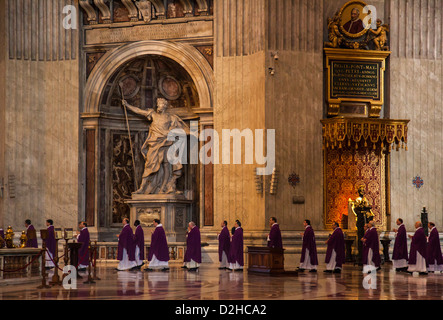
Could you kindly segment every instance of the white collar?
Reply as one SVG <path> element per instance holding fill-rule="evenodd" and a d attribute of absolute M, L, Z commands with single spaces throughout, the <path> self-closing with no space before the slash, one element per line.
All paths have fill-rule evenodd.
<path fill-rule="evenodd" d="M 88 228 L 86 227 L 85 227 L 80 230 L 82 231 L 86 229 Z"/>
<path fill-rule="evenodd" d="M 435 226 L 431 228 L 430 231 L 431 231 L 436 228 Z"/>
<path fill-rule="evenodd" d="M 239 228 L 238 226 L 235 230 L 239 229 L 240 227 L 241 229 L 241 225 Z"/>
<path fill-rule="evenodd" d="M 273 225 L 278 225 L 278 223 L 274 223 L 271 227 L 275 226 Z"/>
<path fill-rule="evenodd" d="M 164 227 L 163 226 L 162 224 L 158 224 L 156 227 L 156 228 L 160 227 Z"/>
<path fill-rule="evenodd" d="M 311 227 L 311 225 L 307 225 L 305 228 L 305 229 L 309 227 Z"/>

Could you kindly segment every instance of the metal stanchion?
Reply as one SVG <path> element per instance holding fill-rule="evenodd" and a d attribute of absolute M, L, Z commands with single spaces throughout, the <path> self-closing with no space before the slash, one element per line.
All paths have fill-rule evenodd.
<path fill-rule="evenodd" d="M 47 230 L 41 230 L 41 236 L 43 241 L 42 248 L 42 253 L 41 251 L 42 258 L 41 256 L 42 261 L 41 265 L 42 279 L 42 284 L 36 288 L 41 289 L 50 288 L 49 284 L 48 286 L 46 277 L 47 275 L 45 267 L 45 264 L 46 246 Z"/>
<path fill-rule="evenodd" d="M 83 283 L 86 284 L 91 284 L 95 283 L 91 275 L 92 271 L 92 266 L 91 268 L 92 262 L 92 256 L 93 250 L 92 252 L 91 242 L 89 242 L 89 250 L 88 254 L 89 254 L 88 273 L 88 280 Z"/>
<path fill-rule="evenodd" d="M 101 280 L 97 275 L 97 241 L 95 241 L 94 249 L 93 254 L 93 279 L 96 280 Z"/>

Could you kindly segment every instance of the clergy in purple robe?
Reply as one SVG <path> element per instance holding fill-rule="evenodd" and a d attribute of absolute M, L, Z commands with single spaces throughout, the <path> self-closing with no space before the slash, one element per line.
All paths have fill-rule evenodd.
<path fill-rule="evenodd" d="M 89 249 L 90 237 L 86 222 L 82 220 L 79 224 L 79 227 L 80 231 L 77 236 L 77 242 L 82 244 L 78 252 L 79 262 L 78 270 L 80 271 L 84 271 L 89 265 Z"/>
<path fill-rule="evenodd" d="M 228 269 L 236 271 L 242 271 L 244 266 L 244 258 L 243 235 L 243 230 L 241 226 L 241 222 L 238 220 L 236 220 L 235 225 L 235 231 L 232 237 L 230 248 L 229 257 L 229 267 Z"/>
<path fill-rule="evenodd" d="M 132 229 L 129 223 L 129 219 L 124 218 L 122 222 L 123 227 L 121 232 L 118 236 L 118 254 L 117 258 L 119 262 L 117 269 L 119 271 L 128 270 L 132 269 L 136 267 L 135 256 L 135 250 L 134 237 Z"/>
<path fill-rule="evenodd" d="M 135 232 L 134 236 L 135 254 L 135 258 L 136 264 L 139 269 L 144 265 L 145 253 L 145 247 L 144 232 L 139 220 L 134 221 Z"/>
<path fill-rule="evenodd" d="M 46 219 L 46 224 L 48 233 L 47 237 L 45 241 L 46 247 L 46 252 L 45 256 L 46 262 L 45 267 L 47 268 L 51 268 L 55 267 L 54 261 L 53 261 L 55 253 L 56 247 L 55 231 L 54 228 L 53 224 L 53 220 L 49 219 L 47 221 Z"/>
<path fill-rule="evenodd" d="M 348 33 L 355 34 L 362 32 L 365 28 L 364 29 L 363 21 L 359 18 L 360 16 L 360 10 L 357 8 L 353 8 L 351 12 L 351 20 L 344 24 L 343 26 L 344 30 L 348 32 Z"/>
<path fill-rule="evenodd" d="M 393 265 L 396 271 L 406 271 L 408 267 L 408 253 L 407 238 L 407 234 L 406 229 L 401 218 L 399 218 L 396 222 L 398 229 L 392 229 L 396 233 L 395 240 L 392 257 Z"/>
<path fill-rule="evenodd" d="M 283 249 L 282 239 L 281 232 L 279 226 L 277 222 L 277 218 L 275 217 L 271 217 L 269 222 L 271 229 L 269 235 L 268 234 L 267 245 L 270 249 L 271 248 Z"/>
<path fill-rule="evenodd" d="M 364 272 L 368 273 L 374 270 L 380 270 L 381 259 L 379 251 L 379 239 L 378 235 L 377 230 L 374 226 L 374 221 L 370 221 L 368 224 L 369 228 L 365 234 L 363 242 L 363 251 L 362 258 L 363 268 Z"/>
<path fill-rule="evenodd" d="M 435 223 L 429 222 L 428 226 L 430 230 L 427 247 L 427 256 L 428 272 L 436 272 L 440 273 L 443 269 L 443 260 L 440 242 L 439 235 L 438 231 L 435 226 Z"/>
<path fill-rule="evenodd" d="M 340 273 L 342 268 L 343 263 L 345 263 L 345 247 L 344 236 L 343 232 L 339 226 L 339 225 L 336 221 L 333 225 L 333 232 L 330 236 L 328 240 L 326 241 L 327 245 L 326 257 L 325 258 L 326 268 L 325 272 L 333 273 Z"/>
<path fill-rule="evenodd" d="M 415 225 L 416 230 L 413 236 L 409 235 L 409 238 L 411 238 L 411 243 L 408 264 L 408 268 L 407 272 L 410 273 L 417 272 L 420 274 L 427 274 L 427 265 L 426 261 L 427 241 L 425 233 L 421 222 L 417 221 Z"/>
<path fill-rule="evenodd" d="M 304 220 L 303 224 L 305 229 L 304 233 L 302 234 L 303 240 L 302 252 L 301 254 L 299 271 L 309 270 L 309 272 L 317 272 L 318 261 L 316 244 L 314 231 L 310 224 L 310 220 Z"/>
<path fill-rule="evenodd" d="M 26 247 L 34 248 L 38 248 L 38 242 L 36 236 L 36 231 L 33 225 L 32 226 L 31 220 L 27 219 L 25 222 L 25 226 L 27 229 L 26 234 L 27 238 Z"/>
<path fill-rule="evenodd" d="M 5 247 L 6 243 L 5 245 L 5 237 L 4 230 L 0 228 L 0 248 L 1 248 Z"/>
<path fill-rule="evenodd" d="M 187 244 L 184 260 L 186 268 L 190 271 L 196 271 L 199 267 L 201 263 L 201 238 L 199 229 L 192 220 L 188 225 Z"/>
<path fill-rule="evenodd" d="M 155 219 L 154 224 L 155 228 L 151 236 L 151 243 L 150 248 L 148 254 L 149 267 L 144 271 L 151 271 L 155 269 L 162 269 L 163 272 L 169 270 L 169 252 L 166 235 L 164 228 L 159 219 Z"/>
<path fill-rule="evenodd" d="M 219 269 L 227 269 L 229 266 L 228 257 L 230 249 L 230 240 L 231 242 L 229 231 L 227 227 L 227 221 L 223 221 L 221 225 L 222 229 L 219 235 L 218 236 L 219 247 L 218 251 L 219 255 L 219 260 L 220 264 Z"/>

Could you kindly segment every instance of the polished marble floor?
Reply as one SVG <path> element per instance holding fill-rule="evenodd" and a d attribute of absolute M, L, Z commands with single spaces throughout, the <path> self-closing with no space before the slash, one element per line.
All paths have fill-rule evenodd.
<path fill-rule="evenodd" d="M 203 265 L 198 272 L 191 272 L 181 269 L 179 265 L 172 266 L 169 272 L 115 271 L 113 265 L 103 265 L 98 267 L 97 275 L 101 280 L 96 280 L 94 284 L 85 284 L 87 273 L 79 273 L 84 277 L 77 280 L 77 290 L 67 290 L 60 286 L 55 286 L 45 289 L 37 289 L 41 282 L 33 282 L 25 284 L 5 285 L 0 282 L 0 300 L 6 300 L 160 300 L 347 300 L 443 300 L 443 274 L 431 274 L 424 276 L 414 276 L 403 273 L 394 273 L 390 265 L 385 265 L 377 273 L 371 288 L 368 289 L 369 279 L 358 266 L 346 265 L 341 274 L 326 274 L 320 266 L 317 273 L 302 272 L 297 275 L 276 277 L 248 274 L 246 270 L 242 272 L 234 272 L 218 269 L 216 265 Z M 48 277 L 53 276 L 51 270 Z"/>

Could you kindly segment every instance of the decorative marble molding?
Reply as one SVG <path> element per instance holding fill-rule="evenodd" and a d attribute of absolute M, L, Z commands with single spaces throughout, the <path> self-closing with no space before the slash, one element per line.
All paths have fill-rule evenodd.
<path fill-rule="evenodd" d="M 162 0 L 153 0 L 151 1 L 154 6 L 156 14 L 155 12 L 155 16 L 156 15 L 158 19 L 166 19 L 166 9 Z"/>
<path fill-rule="evenodd" d="M 109 8 L 106 4 L 107 0 L 94 0 L 94 4 L 97 6 L 100 11 L 102 15 L 103 23 L 111 23 L 111 12 Z"/>
<path fill-rule="evenodd" d="M 147 40 L 143 41 L 134 42 L 107 52 L 98 62 L 92 71 L 86 84 L 85 91 L 85 107 L 84 112 L 88 114 L 99 112 L 100 99 L 108 80 L 116 71 L 122 65 L 135 58 L 147 55 L 160 55 L 171 59 L 179 63 L 188 73 L 192 79 L 196 87 L 199 96 L 201 109 L 212 109 L 213 105 L 214 83 L 214 76 L 212 68 L 207 61 L 195 47 L 185 44 L 162 41 Z"/>
<path fill-rule="evenodd" d="M 196 0 L 196 2 L 198 6 L 198 12 L 202 15 L 209 15 L 209 8 L 206 0 Z"/>
<path fill-rule="evenodd" d="M 138 13 L 137 8 L 134 4 L 132 0 L 121 0 L 125 7 L 128 9 L 129 13 L 129 17 L 131 22 L 137 22 L 138 20 Z"/>
<path fill-rule="evenodd" d="M 191 2 L 188 0 L 179 0 L 183 7 L 183 12 L 185 16 L 185 17 L 192 16 L 193 16 L 193 10 Z"/>
<path fill-rule="evenodd" d="M 135 2 L 136 5 L 140 11 L 142 15 L 143 19 L 145 23 L 149 23 L 152 19 L 152 6 L 151 1 L 145 0 L 140 0 Z"/>
<path fill-rule="evenodd" d="M 91 6 L 90 0 L 79 0 L 79 4 L 87 14 L 87 19 L 90 25 L 91 24 L 97 24 L 97 17 L 96 12 L 92 5 Z"/>

